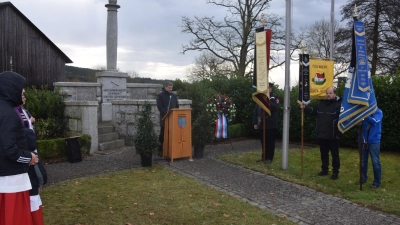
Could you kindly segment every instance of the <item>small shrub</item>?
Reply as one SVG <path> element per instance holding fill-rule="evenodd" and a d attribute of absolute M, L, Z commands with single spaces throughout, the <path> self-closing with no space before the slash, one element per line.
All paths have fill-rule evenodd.
<path fill-rule="evenodd" d="M 204 110 L 205 108 L 204 106 L 200 112 L 199 113 L 196 119 L 193 123 L 192 128 L 192 145 L 198 147 L 203 147 L 207 144 L 211 142 L 212 142 L 214 135 L 213 136 L 214 130 L 213 123 L 214 119 L 212 115 L 209 111 Z"/>
<path fill-rule="evenodd" d="M 81 136 L 80 135 L 79 141 L 81 149 L 82 155 L 86 155 L 90 153 L 89 152 L 91 147 L 91 136 L 86 134 L 85 134 Z"/>
<path fill-rule="evenodd" d="M 158 137 L 154 130 L 153 123 L 151 119 L 152 112 L 151 111 L 151 105 L 146 101 L 141 110 L 139 116 L 140 116 L 137 122 L 136 127 L 136 133 L 133 137 L 133 141 L 136 151 L 136 153 L 150 157 L 153 154 L 157 153 L 158 149 Z"/>
<path fill-rule="evenodd" d="M 228 127 L 228 133 L 230 138 L 233 138 L 247 136 L 246 127 L 244 124 L 233 124 Z"/>
<path fill-rule="evenodd" d="M 61 158 L 61 157 L 65 158 L 66 156 L 65 143 L 65 139 L 63 138 L 56 138 L 58 139 L 38 140 L 37 143 L 37 148 L 40 155 L 44 160 L 49 159 Z"/>

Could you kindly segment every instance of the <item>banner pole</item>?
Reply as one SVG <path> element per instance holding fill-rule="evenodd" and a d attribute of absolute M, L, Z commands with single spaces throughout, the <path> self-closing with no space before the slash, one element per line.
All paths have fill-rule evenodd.
<path fill-rule="evenodd" d="M 302 108 L 301 123 L 301 129 L 302 127 L 301 134 L 301 176 L 303 176 L 304 166 L 304 108 Z"/>
<path fill-rule="evenodd" d="M 304 108 L 302 108 L 301 111 L 302 112 L 301 117 L 301 176 L 303 176 L 304 168 Z M 304 47 L 304 42 L 302 42 L 302 56 L 304 56 L 304 52 L 305 48 Z M 303 95 L 301 99 L 303 100 L 304 89 L 302 89 L 303 91 L 302 95 Z M 301 66 L 303 69 L 303 64 L 301 61 Z M 304 82 L 303 78 L 302 81 Z M 302 76 L 302 75 L 303 74 L 299 75 Z M 302 103 L 301 103 L 299 104 L 304 104 Z"/>
<path fill-rule="evenodd" d="M 358 139 L 359 139 L 358 141 L 359 145 L 358 143 L 359 153 L 359 176 L 360 190 L 362 190 L 362 123 L 359 127 L 359 135 Z"/>
<path fill-rule="evenodd" d="M 266 118 L 265 112 L 266 111 L 262 110 L 263 124 L 263 134 L 262 132 L 263 138 L 263 162 L 267 161 L 266 160 L 266 121 L 265 116 Z"/>

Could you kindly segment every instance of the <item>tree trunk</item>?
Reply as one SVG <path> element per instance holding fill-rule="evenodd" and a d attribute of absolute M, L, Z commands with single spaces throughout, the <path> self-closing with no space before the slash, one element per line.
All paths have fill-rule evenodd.
<path fill-rule="evenodd" d="M 372 76 L 376 74 L 378 58 L 378 52 L 379 34 L 379 19 L 381 11 L 380 7 L 380 0 L 376 0 L 375 17 L 374 25 L 373 30 L 373 49 L 371 63 L 371 69 L 370 71 Z"/>

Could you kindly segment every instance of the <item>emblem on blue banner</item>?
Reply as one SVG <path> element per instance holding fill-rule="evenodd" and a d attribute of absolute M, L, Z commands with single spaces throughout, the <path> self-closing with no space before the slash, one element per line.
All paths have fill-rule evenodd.
<path fill-rule="evenodd" d="M 184 117 L 179 117 L 178 120 L 178 124 L 179 128 L 183 129 L 186 125 L 186 118 Z"/>

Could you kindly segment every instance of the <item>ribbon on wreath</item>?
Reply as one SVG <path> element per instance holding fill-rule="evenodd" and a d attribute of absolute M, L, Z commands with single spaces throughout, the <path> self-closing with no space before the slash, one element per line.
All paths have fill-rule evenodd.
<path fill-rule="evenodd" d="M 226 117 L 224 113 L 220 113 L 219 115 L 218 113 L 218 119 L 216 120 L 216 124 L 215 135 L 213 135 L 217 138 L 228 138 L 228 122 Z"/>

